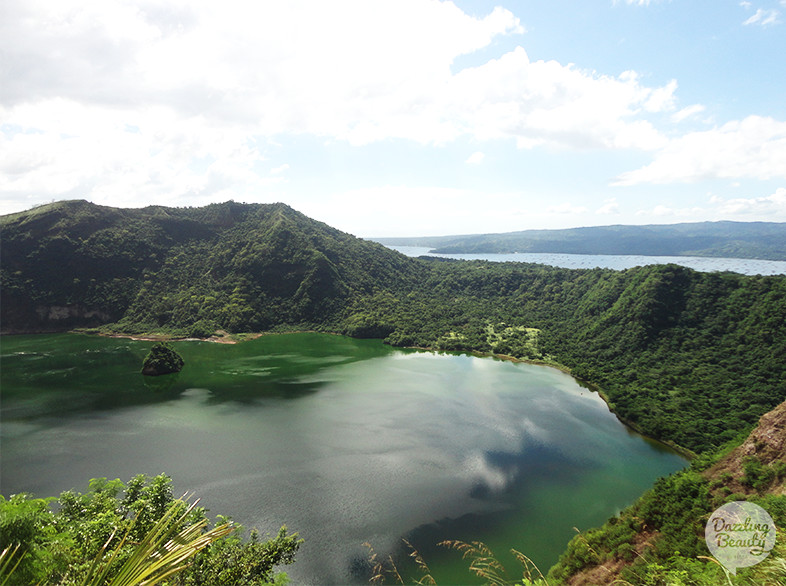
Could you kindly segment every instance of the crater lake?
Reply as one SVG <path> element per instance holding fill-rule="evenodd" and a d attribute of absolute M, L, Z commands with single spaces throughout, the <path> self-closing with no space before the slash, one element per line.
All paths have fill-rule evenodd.
<path fill-rule="evenodd" d="M 334 335 L 303 333 L 264 336 L 237 344 L 185 341 L 172 343 L 186 361 L 180 374 L 146 378 L 140 374 L 142 360 L 154 342 L 71 334 L 8 336 L 1 338 L 2 442 L 0 492 L 55 496 L 65 490 L 87 491 L 89 479 L 99 477 L 129 479 L 138 473 L 171 475 L 177 495 L 194 492 L 213 519 L 219 513 L 271 537 L 284 524 L 305 539 L 294 565 L 283 568 L 297 584 L 367 583 L 369 576 L 367 541 L 381 555 L 397 555 L 405 579 L 421 577 L 416 568 L 406 565 L 406 538 L 422 555 L 439 584 L 473 581 L 461 554 L 435 545 L 445 539 L 482 540 L 497 554 L 514 578 L 521 569 L 507 552 L 513 547 L 531 558 L 545 574 L 576 531 L 596 526 L 633 501 L 658 478 L 685 467 L 687 460 L 669 449 L 634 433 L 620 423 L 597 394 L 555 368 L 476 356 L 391 348 L 376 340 L 358 340 Z"/>

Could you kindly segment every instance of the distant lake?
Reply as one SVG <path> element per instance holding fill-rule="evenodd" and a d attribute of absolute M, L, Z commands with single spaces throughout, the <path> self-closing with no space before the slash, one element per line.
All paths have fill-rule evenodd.
<path fill-rule="evenodd" d="M 598 396 L 558 369 L 459 354 L 444 354 L 391 348 L 377 341 L 316 334 L 272 335 L 235 345 L 175 342 L 187 365 L 180 374 L 150 379 L 138 373 L 151 342 L 67 334 L 3 337 L 0 376 L 2 388 L 2 450 L 0 490 L 4 496 L 23 491 L 46 497 L 70 489 L 86 492 L 90 477 L 129 478 L 138 473 L 172 475 L 177 496 L 192 491 L 212 513 L 229 515 L 242 524 L 273 535 L 283 523 L 306 539 L 294 565 L 285 569 L 296 584 L 367 583 L 365 540 L 381 554 L 401 553 L 401 538 L 407 538 L 422 552 L 441 585 L 471 580 L 459 553 L 434 546 L 443 539 L 484 540 L 515 573 L 520 567 L 504 553 L 513 547 L 529 555 L 545 573 L 575 533 L 598 525 L 637 498 L 654 480 L 686 466 L 681 456 L 626 429 Z M 406 576 L 420 577 L 403 563 Z"/>
<path fill-rule="evenodd" d="M 517 262 L 534 263 L 572 269 L 603 268 L 622 270 L 639 266 L 654 264 L 676 264 L 704 272 L 723 271 L 730 271 L 748 275 L 775 275 L 786 274 L 786 261 L 730 258 L 678 256 L 612 255 L 589 255 L 556 253 L 464 254 L 433 254 L 429 252 L 433 248 L 427 247 L 401 246 L 387 246 L 392 249 L 413 257 L 425 255 L 468 260 L 486 260 L 500 262 Z"/>

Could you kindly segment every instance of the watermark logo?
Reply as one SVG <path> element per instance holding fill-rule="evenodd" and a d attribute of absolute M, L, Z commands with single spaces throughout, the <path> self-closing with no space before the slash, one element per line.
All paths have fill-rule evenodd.
<path fill-rule="evenodd" d="M 776 537 L 775 523 L 765 509 L 753 503 L 742 501 L 735 501 L 723 505 L 712 513 L 705 527 L 705 539 L 711 554 L 734 576 L 738 568 L 753 566 L 764 560 L 769 554 L 775 543 Z"/>

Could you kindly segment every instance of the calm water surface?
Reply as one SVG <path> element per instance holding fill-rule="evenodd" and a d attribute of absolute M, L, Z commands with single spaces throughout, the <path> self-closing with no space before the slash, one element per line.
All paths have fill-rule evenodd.
<path fill-rule="evenodd" d="M 273 534 L 283 523 L 306 539 L 295 565 L 286 570 L 297 584 L 365 583 L 366 540 L 380 553 L 400 552 L 404 536 L 424 554 L 440 584 L 469 581 L 469 575 L 458 553 L 434 547 L 443 538 L 486 541 L 515 570 L 517 566 L 502 554 L 513 547 L 529 555 L 545 573 L 578 528 L 594 527 L 639 496 L 655 479 L 685 466 L 683 458 L 626 430 L 598 397 L 558 370 L 485 358 L 394 349 L 375 341 L 314 334 L 276 335 L 235 345 L 188 342 L 175 343 L 187 364 L 180 374 L 150 379 L 137 374 L 151 342 L 61 334 L 2 338 L 2 450 L 0 490 L 5 496 L 22 490 L 46 497 L 68 489 L 85 490 L 90 477 L 129 478 L 138 473 L 172 475 L 177 495 L 192 490 L 214 514 L 227 514 L 245 525 Z"/>
<path fill-rule="evenodd" d="M 730 271 L 748 275 L 777 275 L 786 274 L 786 261 L 709 257 L 673 256 L 615 255 L 592 255 L 553 253 L 519 253 L 499 254 L 495 253 L 475 254 L 432 254 L 429 247 L 399 246 L 388 246 L 391 248 L 409 256 L 418 256 L 425 255 L 467 260 L 487 260 L 499 262 L 521 262 L 543 264 L 557 267 L 577 269 L 605 268 L 619 270 L 653 264 L 677 264 L 703 272 Z"/>

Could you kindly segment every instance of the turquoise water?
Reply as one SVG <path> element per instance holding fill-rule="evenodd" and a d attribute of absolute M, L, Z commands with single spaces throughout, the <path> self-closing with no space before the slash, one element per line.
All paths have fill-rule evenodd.
<path fill-rule="evenodd" d="M 274 335 L 235 345 L 175 342 L 187 365 L 180 374 L 150 379 L 138 374 L 151 342 L 62 334 L 2 338 L 2 450 L 0 490 L 5 496 L 24 490 L 45 497 L 69 489 L 86 490 L 89 477 L 128 478 L 138 473 L 172 475 L 176 492 L 194 492 L 210 510 L 272 535 L 283 523 L 306 540 L 295 565 L 286 570 L 297 584 L 364 583 L 368 579 L 366 541 L 380 553 L 402 553 L 402 538 L 408 538 L 424 556 L 442 585 L 471 579 L 459 554 L 434 545 L 443 539 L 483 540 L 515 571 L 517 565 L 503 554 L 512 547 L 525 553 L 545 572 L 578 529 L 594 527 L 639 496 L 655 479 L 685 466 L 682 457 L 633 433 L 619 423 L 600 398 L 559 370 L 472 356 L 395 349 L 374 341 L 315 334 Z M 417 578 L 415 570 L 403 564 L 401 570 Z"/>

